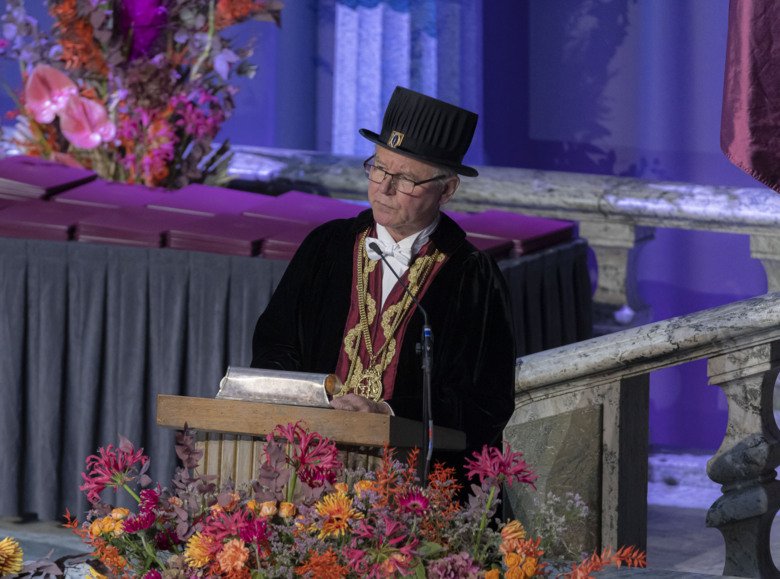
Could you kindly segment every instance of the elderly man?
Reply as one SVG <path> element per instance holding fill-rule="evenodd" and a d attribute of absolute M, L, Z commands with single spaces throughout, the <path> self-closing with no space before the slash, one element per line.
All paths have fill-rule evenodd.
<path fill-rule="evenodd" d="M 365 162 L 370 208 L 354 218 L 331 221 L 315 229 L 300 246 L 253 334 L 253 367 L 337 374 L 344 384 L 342 395 L 334 399 L 333 406 L 341 409 L 386 412 L 390 406 L 396 415 L 421 420 L 423 374 L 416 346 L 423 321 L 414 304 L 388 267 L 392 267 L 427 311 L 434 335 L 432 387 L 432 411 L 434 424 L 466 431 L 468 452 L 487 444 L 500 444 L 501 432 L 513 410 L 515 349 L 505 281 L 493 260 L 470 245 L 463 231 L 439 209 L 453 197 L 460 183 L 459 175 L 476 176 L 478 171 L 461 163 L 477 126 L 477 114 L 398 86 L 387 106 L 380 135 L 362 128 L 360 134 L 376 144 L 375 153 Z M 462 468 L 462 456 L 434 455 Z M 387 259 L 385 264 L 371 248 L 378 246 Z"/>

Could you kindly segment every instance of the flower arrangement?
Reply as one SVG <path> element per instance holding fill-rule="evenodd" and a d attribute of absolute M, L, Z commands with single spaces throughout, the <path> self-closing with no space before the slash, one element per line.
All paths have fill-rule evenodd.
<path fill-rule="evenodd" d="M 436 464 L 425 487 L 420 485 L 415 466 L 417 452 L 413 450 L 405 463 L 395 459 L 393 450 L 386 449 L 378 469 L 343 471 L 334 442 L 297 424 L 278 425 L 268 436 L 257 478 L 243 486 L 218 488 L 211 477 L 197 474 L 201 454 L 191 431 L 177 432 L 176 451 L 182 463 L 168 489 L 152 483 L 146 473 L 150 459 L 124 438 L 117 449 L 110 445 L 87 459 L 82 488 L 93 506 L 83 524 L 67 514 L 68 524 L 92 549 L 98 576 L 158 578 L 167 577 L 221 577 L 238 578 L 281 577 L 340 578 L 344 577 L 521 578 L 553 575 L 553 569 L 544 562 L 540 538 L 530 538 L 519 520 L 489 523 L 495 515 L 500 484 L 532 484 L 536 477 L 522 458 L 522 453 L 486 447 L 465 462 L 469 477 L 477 480 L 467 506 L 458 504 L 454 469 Z M 645 556 L 631 547 L 595 554 L 561 572 L 558 577 L 581 579 L 609 565 L 645 566 Z M 8 539 L 0 542 L 0 573 L 20 571 L 22 555 L 17 543 Z M 108 487 L 125 490 L 136 500 L 137 509 L 115 508 L 101 501 L 101 493 Z"/>
<path fill-rule="evenodd" d="M 278 0 L 46 0 L 54 23 L 50 33 L 39 30 L 37 21 L 26 13 L 23 0 L 7 0 L 0 40 L 0 55 L 19 61 L 24 87 L 17 99 L 15 144 L 25 153 L 91 168 L 105 179 L 173 188 L 193 182 L 221 183 L 225 180 L 230 150 L 227 142 L 214 151 L 211 143 L 234 108 L 233 97 L 237 89 L 229 83 L 234 76 L 252 76 L 255 68 L 246 60 L 251 53 L 250 47 L 235 48 L 224 32 L 230 26 L 249 19 L 278 21 L 281 4 Z"/>

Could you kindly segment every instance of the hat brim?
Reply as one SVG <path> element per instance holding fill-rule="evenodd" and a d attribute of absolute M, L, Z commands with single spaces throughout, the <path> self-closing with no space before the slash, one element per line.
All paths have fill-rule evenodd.
<path fill-rule="evenodd" d="M 359 134 L 368 140 L 390 151 L 418 160 L 431 164 L 446 167 L 452 169 L 458 174 L 470 177 L 474 177 L 478 176 L 478 172 L 475 168 L 459 164 L 455 164 L 438 159 L 421 155 L 405 150 L 401 147 L 393 148 L 386 145 L 378 134 L 365 128 L 359 129 Z"/>

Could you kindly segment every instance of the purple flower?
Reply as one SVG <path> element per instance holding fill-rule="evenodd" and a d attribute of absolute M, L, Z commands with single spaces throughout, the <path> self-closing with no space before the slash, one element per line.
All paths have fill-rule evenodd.
<path fill-rule="evenodd" d="M 444 557 L 429 564 L 427 570 L 427 576 L 431 578 L 440 579 L 478 579 L 480 572 L 480 568 L 466 551 Z"/>
<path fill-rule="evenodd" d="M 119 29 L 123 36 L 130 38 L 130 46 L 129 59 L 133 60 L 140 57 L 148 56 L 167 22 L 167 10 L 163 5 L 163 0 L 121 0 L 118 12 Z"/>

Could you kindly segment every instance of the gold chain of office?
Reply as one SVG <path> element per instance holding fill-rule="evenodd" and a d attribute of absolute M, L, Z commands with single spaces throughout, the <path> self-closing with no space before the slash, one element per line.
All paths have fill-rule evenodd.
<path fill-rule="evenodd" d="M 358 246 L 356 285 L 359 315 L 358 324 L 347 332 L 343 342 L 344 350 L 350 362 L 349 371 L 343 387 L 337 395 L 341 395 L 352 392 L 376 402 L 381 399 L 383 390 L 382 376 L 396 355 L 396 333 L 414 302 L 405 291 L 398 302 L 388 307 L 382 314 L 381 326 L 385 339 L 383 344 L 375 353 L 370 330 L 376 316 L 376 302 L 367 290 L 369 277 L 378 262 L 370 259 L 365 248 L 365 240 L 370 230 L 366 230 L 362 233 Z M 409 292 L 416 297 L 432 270 L 436 262 L 444 259 L 444 255 L 437 249 L 432 254 L 417 258 L 409 268 L 408 283 Z M 359 354 L 361 337 L 364 343 L 369 359 L 365 368 Z"/>

